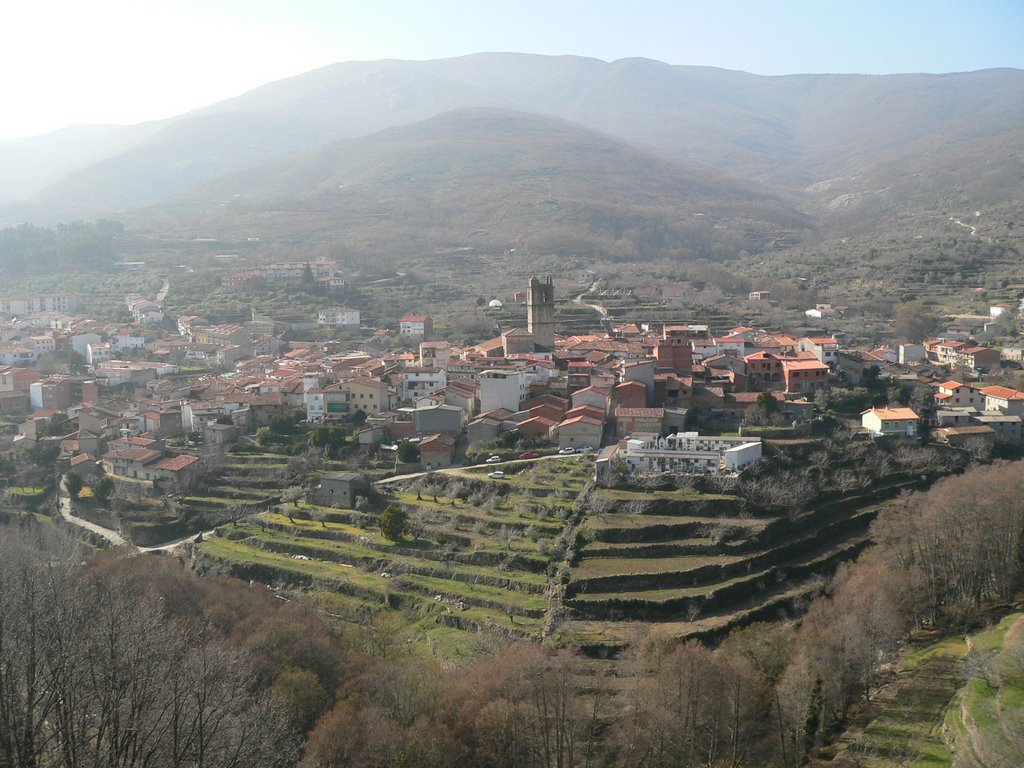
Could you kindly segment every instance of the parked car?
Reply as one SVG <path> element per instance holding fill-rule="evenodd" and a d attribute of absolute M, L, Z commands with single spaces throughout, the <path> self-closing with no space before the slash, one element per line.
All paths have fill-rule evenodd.
<path fill-rule="evenodd" d="M 505 476 L 505 472 L 498 470 L 500 471 L 494 471 L 489 473 L 487 477 L 494 479 L 503 479 Z"/>
<path fill-rule="evenodd" d="M 527 451 L 520 454 L 519 459 L 534 459 L 540 457 L 540 453 L 535 451 Z"/>
<path fill-rule="evenodd" d="M 492 455 L 485 460 L 485 463 L 492 464 L 501 462 L 501 457 L 497 455 Z"/>
<path fill-rule="evenodd" d="M 576 453 L 576 449 L 572 447 L 566 447 L 559 450 L 558 453 L 560 455 L 571 455 Z"/>

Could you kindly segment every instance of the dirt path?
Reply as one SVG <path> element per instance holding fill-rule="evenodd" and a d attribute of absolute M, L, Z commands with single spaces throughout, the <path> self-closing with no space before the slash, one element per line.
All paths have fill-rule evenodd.
<path fill-rule="evenodd" d="M 155 302 L 161 305 L 166 298 L 171 286 L 168 278 L 165 278 L 161 287 L 157 294 L 156 294 Z"/>
<path fill-rule="evenodd" d="M 108 541 L 111 545 L 117 547 L 130 546 L 128 541 L 115 531 L 110 529 L 90 522 L 72 514 L 70 497 L 66 488 L 62 477 L 58 489 L 58 508 L 63 519 L 67 522 L 78 527 L 96 534 Z"/>
<path fill-rule="evenodd" d="M 71 501 L 62 477 L 58 490 L 58 505 L 61 516 L 65 521 L 82 529 L 98 535 L 115 547 L 126 547 L 136 552 L 147 552 L 170 551 L 183 544 L 193 541 L 199 536 L 205 537 L 213 535 L 213 530 L 205 531 L 200 534 L 195 533 L 160 544 L 146 547 L 137 547 L 124 538 L 119 532 L 91 522 L 72 514 Z"/>

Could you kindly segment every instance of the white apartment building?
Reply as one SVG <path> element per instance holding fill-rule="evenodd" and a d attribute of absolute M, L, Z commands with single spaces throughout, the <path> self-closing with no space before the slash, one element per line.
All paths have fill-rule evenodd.
<path fill-rule="evenodd" d="M 602 460 L 609 461 L 610 467 L 623 462 L 631 474 L 726 474 L 737 473 L 761 459 L 763 447 L 759 438 L 710 436 L 702 436 L 695 432 L 683 432 L 662 437 L 636 438 L 626 440 L 625 447 L 619 447 L 606 458 L 602 451 Z"/>
<path fill-rule="evenodd" d="M 514 413 L 519 411 L 521 403 L 525 400 L 528 390 L 528 382 L 526 374 L 520 370 L 509 371 L 501 370 L 486 370 L 479 374 L 478 383 L 480 398 L 480 412 L 482 413 L 503 408 Z"/>
<path fill-rule="evenodd" d="M 333 328 L 344 327 L 358 327 L 361 323 L 359 310 L 351 309 L 340 307 L 336 307 L 319 311 L 318 316 L 318 325 L 321 327 Z"/>

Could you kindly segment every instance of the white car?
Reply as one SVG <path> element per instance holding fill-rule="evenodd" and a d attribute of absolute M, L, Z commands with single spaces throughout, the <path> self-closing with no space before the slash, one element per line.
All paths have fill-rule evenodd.
<path fill-rule="evenodd" d="M 498 470 L 500 471 L 494 471 L 486 475 L 490 478 L 495 479 L 503 479 L 505 476 L 505 472 Z"/>
<path fill-rule="evenodd" d="M 558 453 L 560 455 L 571 455 L 576 453 L 576 449 L 572 447 L 566 447 L 559 450 Z"/>
<path fill-rule="evenodd" d="M 489 464 L 493 464 L 501 462 L 500 456 L 493 455 L 486 459 L 485 463 Z"/>

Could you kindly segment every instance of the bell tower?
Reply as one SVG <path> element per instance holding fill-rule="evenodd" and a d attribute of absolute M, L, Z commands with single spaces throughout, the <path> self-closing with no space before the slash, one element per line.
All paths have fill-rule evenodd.
<path fill-rule="evenodd" d="M 554 348 L 555 317 L 554 298 L 554 289 L 552 280 L 549 276 L 545 282 L 531 276 L 528 285 L 527 305 L 528 319 L 528 331 L 534 335 L 536 344 L 552 349 Z"/>

